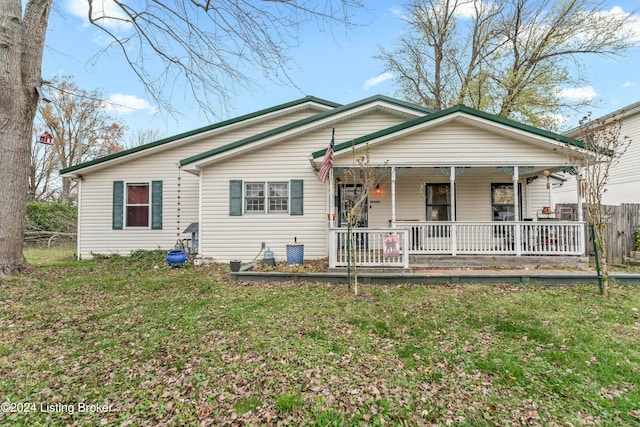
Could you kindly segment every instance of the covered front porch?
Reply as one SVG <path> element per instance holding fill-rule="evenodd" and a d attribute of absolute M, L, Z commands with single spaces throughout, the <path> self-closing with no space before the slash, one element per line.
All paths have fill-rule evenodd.
<path fill-rule="evenodd" d="M 576 221 L 564 219 L 562 214 L 553 208 L 553 189 L 562 184 L 560 172 L 576 174 L 576 170 L 565 166 L 484 166 L 480 167 L 460 166 L 390 166 L 386 170 L 387 177 L 377 189 L 370 189 L 366 209 L 357 225 L 349 233 L 345 214 L 350 198 L 357 197 L 357 185 L 350 181 L 344 170 L 336 169 L 330 181 L 328 201 L 330 213 L 328 235 L 330 268 L 345 267 L 351 263 L 365 267 L 398 267 L 407 269 L 419 265 L 433 265 L 435 259 L 443 260 L 444 264 L 462 266 L 463 260 L 472 259 L 476 266 L 484 260 L 487 267 L 499 264 L 496 260 L 513 258 L 522 260 L 521 265 L 530 262 L 545 265 L 567 265 L 567 259 L 585 260 L 585 226 L 581 217 Z M 576 198 L 581 212 L 581 198 L 576 193 Z M 349 247 L 353 256 L 349 260 Z"/>

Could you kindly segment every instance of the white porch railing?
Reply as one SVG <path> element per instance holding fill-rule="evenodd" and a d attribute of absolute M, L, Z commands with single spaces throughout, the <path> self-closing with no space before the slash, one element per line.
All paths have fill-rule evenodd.
<path fill-rule="evenodd" d="M 330 267 L 347 267 L 349 263 L 349 246 L 353 247 L 353 258 L 351 262 L 358 266 L 368 267 L 394 267 L 409 268 L 409 230 L 404 228 L 388 229 L 362 228 L 354 228 L 350 236 L 347 228 L 331 228 L 329 232 L 330 256 L 329 261 Z"/>
<path fill-rule="evenodd" d="M 458 222 L 437 222 L 397 221 L 393 224 L 396 228 L 409 230 L 409 253 L 414 254 L 449 254 L 533 255 L 583 255 L 585 251 L 585 230 L 583 222 L 552 221 Z"/>

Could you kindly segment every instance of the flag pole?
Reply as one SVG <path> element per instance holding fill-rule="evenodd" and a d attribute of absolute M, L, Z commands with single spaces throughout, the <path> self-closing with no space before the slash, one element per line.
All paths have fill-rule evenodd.
<path fill-rule="evenodd" d="M 335 225 L 335 207 L 334 184 L 334 178 L 333 159 L 331 162 L 331 168 L 329 172 L 329 186 L 330 200 L 329 206 L 330 210 L 329 215 L 330 221 L 329 224 L 332 229 Z M 335 142 L 335 127 L 332 128 L 331 148 L 332 152 L 331 155 L 333 158 L 333 145 Z"/>
<path fill-rule="evenodd" d="M 330 228 L 335 228 L 335 200 L 334 177 L 334 172 L 332 167 L 329 173 L 329 224 Z"/>

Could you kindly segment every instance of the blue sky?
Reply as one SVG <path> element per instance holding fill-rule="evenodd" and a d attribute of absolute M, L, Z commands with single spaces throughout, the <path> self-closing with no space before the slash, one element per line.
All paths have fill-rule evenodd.
<path fill-rule="evenodd" d="M 336 27 L 331 34 L 320 32 L 315 24 L 303 28 L 298 46 L 288 53 L 294 61 L 291 65 L 290 76 L 298 87 L 275 83 L 263 77 L 261 72 L 254 73 L 259 87 L 249 91 L 239 89 L 231 97 L 230 105 L 215 118 L 207 117 L 196 108 L 196 104 L 179 96 L 174 97 L 174 104 L 183 115 L 176 120 L 159 113 L 157 108 L 121 57 L 115 54 L 95 57 L 105 39 L 101 31 L 88 25 L 80 4 L 87 0 L 59 0 L 52 11 L 43 62 L 43 78 L 47 79 L 55 75 L 71 75 L 78 86 L 89 91 L 100 87 L 106 98 L 119 105 L 125 105 L 132 108 L 119 108 L 109 112 L 121 118 L 130 130 L 156 128 L 162 137 L 168 136 L 309 95 L 345 104 L 376 94 L 394 96 L 396 89 L 390 76 L 384 73 L 382 63 L 373 58 L 379 51 L 379 46 L 392 47 L 404 27 L 400 17 L 401 3 L 392 1 L 366 1 L 367 10 L 359 13 L 355 20 L 363 25 L 347 31 Z M 598 100 L 598 107 L 589 108 L 596 117 L 640 101 L 640 47 L 634 47 L 623 58 L 613 59 L 594 57 L 585 61 L 586 67 L 583 71 L 588 81 L 582 88 L 565 88 L 565 96 L 585 96 Z M 638 6 L 638 0 L 611 0 L 609 10 L 627 13 Z M 640 15 L 636 15 L 635 29 L 640 43 Z"/>

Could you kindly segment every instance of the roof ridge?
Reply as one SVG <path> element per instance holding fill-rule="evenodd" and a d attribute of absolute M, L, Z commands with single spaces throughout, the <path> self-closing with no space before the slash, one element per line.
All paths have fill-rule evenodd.
<path fill-rule="evenodd" d="M 307 94 L 305 97 L 290 101 L 267 108 L 262 109 L 239 116 L 194 129 L 194 130 L 183 132 L 139 146 L 128 149 L 59 170 L 59 174 L 64 174 L 126 156 L 153 148 L 189 137 L 225 127 L 235 123 L 238 123 L 298 105 L 302 105 L 308 102 L 313 102 L 337 109 L 341 104 L 315 97 Z"/>
<path fill-rule="evenodd" d="M 584 148 L 584 144 L 579 140 L 560 134 L 539 128 L 475 109 L 462 104 L 458 104 L 441 110 L 437 110 L 428 115 L 411 120 L 386 128 L 358 138 L 335 145 L 333 153 L 343 150 L 352 146 L 356 146 L 381 137 L 427 122 L 456 113 L 462 113 L 490 121 L 541 136 L 576 146 L 580 148 Z M 314 158 L 322 157 L 326 153 L 326 149 L 322 149 L 314 152 L 310 155 Z"/>
<path fill-rule="evenodd" d="M 378 101 L 382 101 L 413 109 L 422 113 L 432 114 L 433 110 L 383 95 L 377 94 L 348 104 L 342 105 L 331 110 L 325 111 L 276 128 L 265 131 L 225 145 L 208 150 L 181 160 L 179 166 L 185 166 L 193 163 L 251 143 L 262 139 L 282 133 L 287 131 L 325 118 L 334 115 L 368 104 Z"/>

